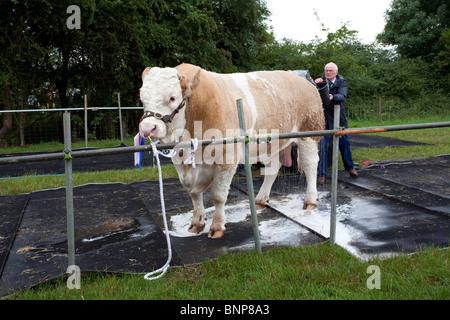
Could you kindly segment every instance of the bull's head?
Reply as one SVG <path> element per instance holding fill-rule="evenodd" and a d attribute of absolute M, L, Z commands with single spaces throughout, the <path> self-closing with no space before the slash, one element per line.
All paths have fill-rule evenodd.
<path fill-rule="evenodd" d="M 169 126 L 173 125 L 176 127 L 184 127 L 184 110 L 180 112 L 183 116 L 175 117 L 185 104 L 185 99 L 182 95 L 182 89 L 180 83 L 181 77 L 178 71 L 174 68 L 169 68 L 147 67 L 142 74 L 142 78 L 143 84 L 140 90 L 140 98 L 143 104 L 144 112 L 140 126 L 140 135 L 145 138 L 159 139 L 166 143 L 171 142 Z"/>

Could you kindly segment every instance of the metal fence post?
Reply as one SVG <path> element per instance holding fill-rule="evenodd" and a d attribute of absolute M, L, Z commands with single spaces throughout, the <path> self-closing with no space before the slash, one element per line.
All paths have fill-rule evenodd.
<path fill-rule="evenodd" d="M 339 136 L 333 135 L 332 169 L 331 195 L 331 204 L 330 227 L 330 239 L 331 243 L 335 244 L 336 236 L 336 221 L 337 191 L 338 169 L 338 163 L 339 141 Z M 340 114 L 340 105 L 336 103 L 334 111 L 334 128 L 335 130 L 339 128 Z"/>
<path fill-rule="evenodd" d="M 85 146 L 87 149 L 88 145 L 88 115 L 87 100 L 87 96 L 85 93 L 84 98 L 84 116 L 85 134 Z"/>
<path fill-rule="evenodd" d="M 74 229 L 74 217 L 73 194 L 73 187 L 72 166 L 71 143 L 71 131 L 70 116 L 70 112 L 66 111 L 63 116 L 64 135 L 65 153 L 65 168 L 66 190 L 66 203 L 67 225 L 67 234 L 68 256 L 68 262 L 69 266 L 75 265 L 75 252 Z"/>
<path fill-rule="evenodd" d="M 247 183 L 247 187 L 249 196 L 250 205 L 252 220 L 254 237 L 255 241 L 255 249 L 260 253 L 262 252 L 261 247 L 259 233 L 258 219 L 257 217 L 255 199 L 252 177 L 251 168 L 249 161 L 248 137 L 246 132 L 246 128 L 244 116 L 242 100 L 238 98 L 237 102 L 237 106 L 239 121 L 240 128 L 246 137 L 243 143 L 244 150 L 245 156 L 245 167 Z"/>
<path fill-rule="evenodd" d="M 119 119 L 120 135 L 121 143 L 123 146 L 123 127 L 122 120 L 121 105 L 120 96 L 120 92 L 118 92 L 118 103 Z"/>

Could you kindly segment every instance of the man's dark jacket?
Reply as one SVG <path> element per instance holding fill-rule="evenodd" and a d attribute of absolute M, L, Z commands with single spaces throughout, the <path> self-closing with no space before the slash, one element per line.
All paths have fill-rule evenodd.
<path fill-rule="evenodd" d="M 341 127 L 348 128 L 348 124 L 346 116 L 344 102 L 347 97 L 347 86 L 345 78 L 337 74 L 335 81 L 329 91 L 329 93 L 333 95 L 333 100 L 326 106 L 324 106 L 324 112 L 325 116 L 326 128 L 325 129 L 329 130 L 333 129 L 334 123 L 334 108 L 335 104 L 340 104 L 340 121 L 339 126 Z M 325 76 L 321 77 L 326 82 Z"/>

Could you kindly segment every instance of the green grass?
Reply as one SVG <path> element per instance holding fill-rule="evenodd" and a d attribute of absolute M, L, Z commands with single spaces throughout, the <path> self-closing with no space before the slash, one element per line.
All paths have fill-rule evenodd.
<path fill-rule="evenodd" d="M 352 153 L 354 161 L 360 164 L 364 167 L 363 163 L 366 161 L 373 162 L 394 159 L 404 159 L 420 157 L 435 156 L 450 154 L 450 127 L 438 128 L 414 130 L 395 131 L 372 134 L 368 134 L 394 138 L 408 141 L 425 143 L 430 145 L 422 146 L 398 147 L 372 148 L 352 150 Z M 426 118 L 413 118 L 402 121 L 398 120 L 381 122 L 355 121 L 349 123 L 350 128 L 357 128 L 383 126 L 406 124 L 412 124 L 450 121 L 449 119 L 438 117 L 428 117 Z M 344 168 L 339 157 L 340 165 L 340 169 Z"/>
<path fill-rule="evenodd" d="M 368 261 L 362 261 L 354 257 L 338 246 L 325 243 L 319 245 L 295 248 L 289 247 L 275 249 L 259 254 L 254 251 L 224 255 L 214 260 L 207 260 L 201 264 L 172 268 L 160 279 L 152 281 L 145 280 L 142 275 L 97 273 L 81 273 L 81 290 L 68 290 L 65 276 L 58 278 L 8 297 L 13 300 L 62 299 L 66 300 L 121 299 L 148 299 L 181 300 L 188 299 L 201 300 L 210 299 L 219 300 L 228 299 L 235 300 L 350 299 L 354 300 L 367 299 L 441 299 L 448 300 L 450 296 L 450 270 L 448 265 L 449 251 L 445 249 L 428 248 L 413 255 L 401 255 L 387 259 L 375 258 Z M 380 289 L 368 289 L 366 283 L 369 275 L 366 270 L 371 264 L 380 267 Z"/>
<path fill-rule="evenodd" d="M 377 135 L 415 142 L 427 143 L 428 145 L 401 147 L 369 148 L 353 150 L 352 153 L 354 161 L 361 164 L 366 161 L 372 162 L 393 159 L 402 159 L 443 155 L 450 154 L 450 127 L 444 127 L 446 128 L 426 129 L 421 130 L 399 131 L 382 133 Z"/>
<path fill-rule="evenodd" d="M 144 167 L 140 169 L 116 170 L 110 170 L 94 172 L 73 172 L 73 182 L 74 186 L 84 185 L 90 183 L 111 183 L 115 182 L 130 183 L 138 181 L 158 180 L 158 171 L 156 166 L 154 167 Z M 10 195 L 33 192 L 32 191 L 65 187 L 65 175 L 43 175 L 29 174 L 19 178 L 10 178 L 0 179 L 0 195 Z M 50 142 L 37 145 L 31 145 L 26 148 L 15 147 L 6 149 L 0 149 L 0 153 L 32 152 L 47 151 L 59 151 L 64 150 L 64 144 L 57 142 Z M 107 140 L 103 141 L 94 141 L 89 143 L 89 147 L 102 148 L 110 148 L 121 144 L 120 140 Z M 163 178 L 177 178 L 178 176 L 174 165 L 161 165 Z M 80 148 L 84 148 L 84 142 L 80 142 L 72 145 L 72 149 Z M 125 145 L 132 145 L 133 141 L 124 140 Z"/>
<path fill-rule="evenodd" d="M 0 148 L 0 153 L 11 153 L 34 152 L 40 152 L 44 151 L 48 152 L 55 151 L 60 151 L 65 150 L 64 143 L 56 141 L 49 142 L 45 142 L 38 144 L 34 144 L 28 145 L 24 147 L 17 146 L 5 148 Z M 116 140 L 112 139 L 110 140 L 92 140 L 88 142 L 88 148 L 109 148 L 117 146 L 121 144 L 121 140 Z M 72 144 L 72 149 L 78 149 L 86 147 L 84 141 L 79 141 Z M 124 139 L 124 144 L 128 146 L 133 146 L 134 142 L 133 138 Z"/>
<path fill-rule="evenodd" d="M 140 169 L 116 170 L 111 170 L 95 172 L 73 172 L 73 185 L 76 186 L 92 183 L 111 183 L 115 182 L 130 183 L 139 181 L 158 180 L 158 169 L 155 167 L 144 167 Z M 50 175 L 46 176 L 34 175 L 27 175 L 19 178 L 10 178 L 0 179 L 0 195 L 11 195 L 24 193 L 28 193 L 33 191 L 65 187 L 65 175 Z M 162 175 L 165 178 L 178 177 L 175 167 L 170 165 L 161 165 Z"/>

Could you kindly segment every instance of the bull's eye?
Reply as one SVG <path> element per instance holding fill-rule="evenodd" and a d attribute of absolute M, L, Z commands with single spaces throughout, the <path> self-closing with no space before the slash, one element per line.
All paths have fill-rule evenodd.
<path fill-rule="evenodd" d="M 171 96 L 169 100 L 171 101 L 169 102 L 173 102 L 177 99 L 173 96 L 172 97 Z"/>

